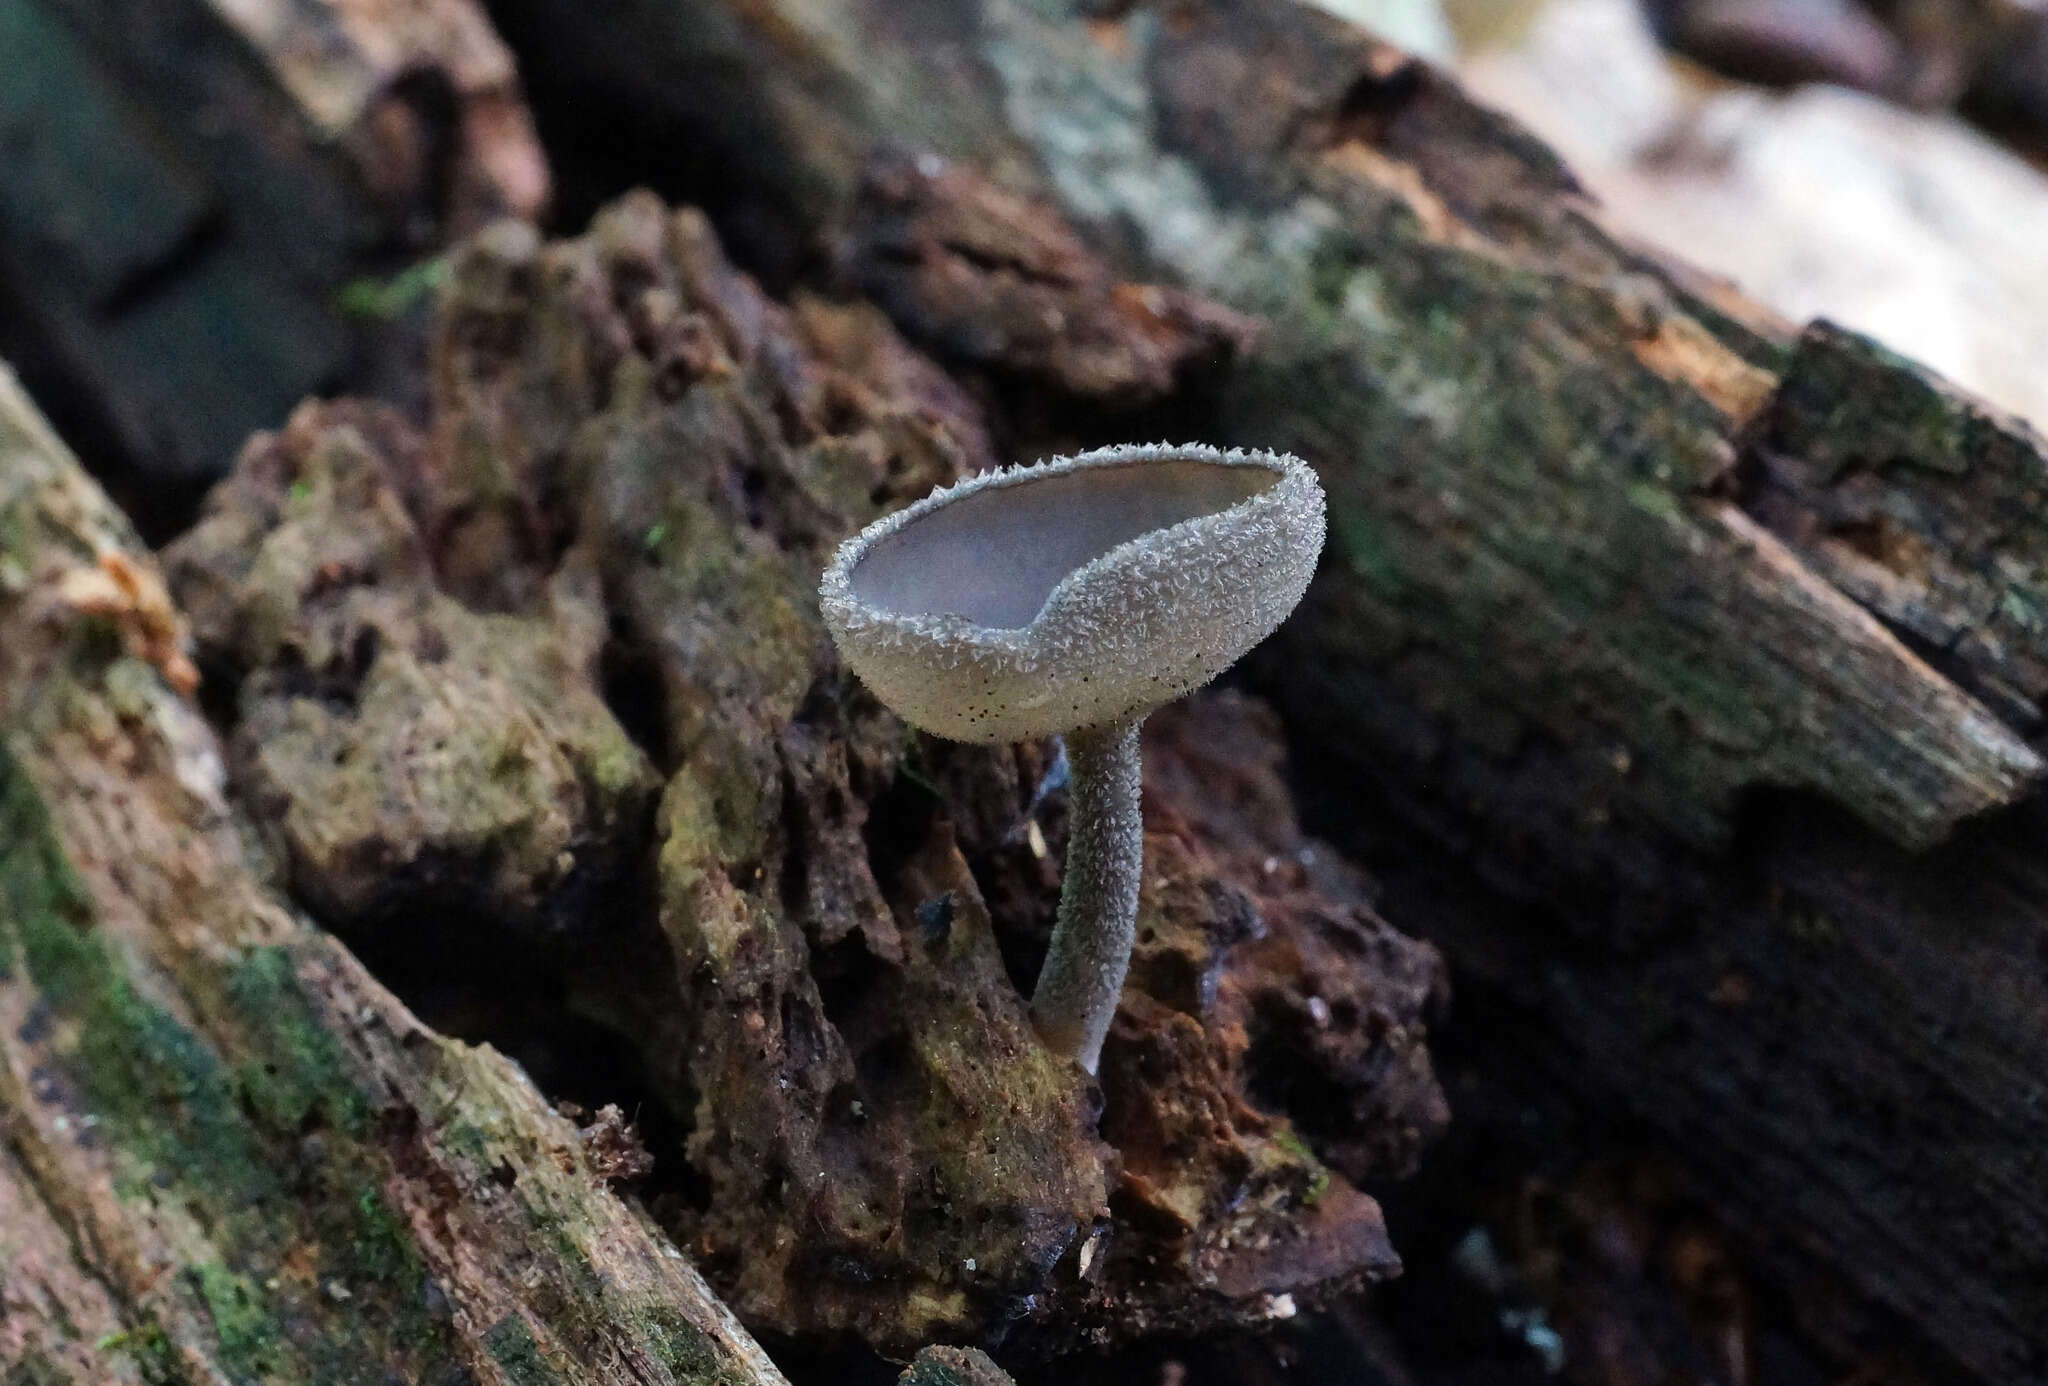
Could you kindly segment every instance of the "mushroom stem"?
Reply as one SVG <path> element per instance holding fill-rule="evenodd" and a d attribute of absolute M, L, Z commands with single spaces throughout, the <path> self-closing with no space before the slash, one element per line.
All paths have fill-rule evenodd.
<path fill-rule="evenodd" d="M 1065 739 L 1071 774 L 1071 826 L 1061 898 L 1046 960 L 1032 1000 L 1032 1020 L 1047 1046 L 1093 1074 L 1122 989 L 1133 947 L 1143 848 L 1140 804 L 1139 718 L 1070 732 Z"/>

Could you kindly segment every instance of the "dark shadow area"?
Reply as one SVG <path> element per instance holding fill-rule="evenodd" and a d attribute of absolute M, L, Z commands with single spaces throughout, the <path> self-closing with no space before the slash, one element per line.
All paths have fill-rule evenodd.
<path fill-rule="evenodd" d="M 735 63 L 723 81 L 699 68 L 690 81 L 672 81 L 657 57 L 667 40 L 665 32 L 648 35 L 578 17 L 582 7 L 553 0 L 489 0 L 485 8 L 520 63 L 522 83 L 557 180 L 550 223 L 558 230 L 580 230 L 603 204 L 635 187 L 648 187 L 670 201 L 699 206 L 716 222 L 735 261 L 779 294 L 816 267 L 814 250 L 797 210 L 763 198 L 757 189 L 769 181 L 746 175 L 746 163 L 777 156 L 770 123 L 748 117 L 757 102 L 745 73 Z M 647 55 L 634 64 L 616 61 L 621 50 Z"/>
<path fill-rule="evenodd" d="M 1291 762 L 1306 827 L 1349 852 L 1376 876 L 1386 918 L 1443 949 L 1454 973 L 1450 1021 L 1431 1033 L 1431 1050 L 1454 1113 L 1451 1131 L 1410 1181 L 1373 1187 L 1408 1270 L 1378 1294 L 1376 1317 L 1401 1350 L 1409 1383 L 1697 1381 L 1813 1386 L 1844 1381 L 1923 1386 L 1974 1379 L 1952 1357 L 1879 1302 L 1899 1234 L 1968 1244 L 1956 1277 L 1986 1276 L 1984 1287 L 1955 1291 L 1992 1325 L 2002 1313 L 1978 1296 L 2025 1295 L 2027 1251 L 1992 1264 L 2000 1239 L 1960 1203 L 1935 1213 L 1921 1206 L 1922 1172 L 1964 1144 L 2013 1138 L 2019 1075 L 1974 1077 L 1975 1064 L 1998 1062 L 1998 1004 L 2020 1004 L 2011 987 L 1951 975 L 1952 959 L 1986 949 L 2048 984 L 2047 866 L 2036 866 L 2048 811 L 2031 803 L 1965 828 L 1950 845 L 1916 859 L 1819 797 L 1771 789 L 1746 795 L 1724 851 L 1685 861 L 1669 842 L 1626 847 L 1670 863 L 1632 881 L 1679 883 L 1682 895 L 1634 894 L 1593 853 L 1577 870 L 1550 859 L 1520 879 L 1512 855 L 1475 869 L 1495 828 L 1417 789 L 1427 776 L 1384 784 L 1365 757 L 1334 759 L 1297 746 Z M 1850 1249 L 1830 1231 L 1892 1213 L 1931 1221 L 1881 1234 L 1882 1249 Z M 1969 1111 L 1919 1066 L 1953 1062 L 1997 1115 Z M 1544 1372 L 1545 1352 L 1564 1352 L 1562 1376 Z"/>
<path fill-rule="evenodd" d="M 454 911 L 419 908 L 337 933 L 364 965 L 426 1025 L 447 1036 L 496 1048 L 522 1067 L 551 1102 L 582 1126 L 606 1105 L 616 1105 L 655 1159 L 652 1174 L 632 1182 L 632 1191 L 649 1200 L 675 1196 L 700 1204 L 709 1193 L 681 1156 L 689 1130 L 687 1109 L 664 1101 L 633 1037 L 634 1016 L 591 1014 L 583 999 L 605 989 L 588 981 L 592 971 L 627 973 L 662 967 L 657 939 L 642 937 L 653 911 L 642 890 L 616 889 L 590 904 L 571 932 L 509 940 L 493 921 Z"/>
<path fill-rule="evenodd" d="M 757 1339 L 794 1386 L 893 1386 L 907 1363 L 890 1361 L 854 1341 L 835 1347 L 810 1346 L 771 1334 L 757 1334 Z"/>
<path fill-rule="evenodd" d="M 135 525 L 147 545 L 160 546 L 192 523 L 212 476 L 167 475 L 146 466 L 123 441 L 118 428 L 82 382 L 85 368 L 64 352 L 47 324 L 41 322 L 13 287 L 14 267 L 0 258 L 0 360 L 12 368 L 44 417 Z"/>
<path fill-rule="evenodd" d="M 601 693 L 608 709 L 628 736 L 665 776 L 675 769 L 668 739 L 667 711 L 657 663 L 634 639 L 626 624 L 616 616 L 611 617 L 611 637 L 606 642 L 600 656 Z"/>

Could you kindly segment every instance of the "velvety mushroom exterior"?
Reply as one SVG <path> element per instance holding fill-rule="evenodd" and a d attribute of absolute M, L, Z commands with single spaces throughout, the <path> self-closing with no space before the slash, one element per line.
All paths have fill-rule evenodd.
<path fill-rule="evenodd" d="M 1071 768 L 1071 824 L 1059 912 L 1031 1006 L 1033 1023 L 1047 1046 L 1093 1074 L 1120 995 L 1133 943 L 1143 856 L 1139 724 L 1153 708 L 1207 682 L 1273 630 L 1295 606 L 1310 581 L 1325 533 L 1321 487 L 1305 463 L 1281 454 L 1153 445 L 1112 448 L 972 477 L 876 523 L 843 545 L 820 585 L 824 617 L 844 658 L 887 705 L 920 729 L 956 740 L 996 743 L 1063 733 Z"/>
<path fill-rule="evenodd" d="M 1325 520 L 1321 488 L 1307 465 L 1287 455 L 1199 446 L 1119 446 L 968 478 L 874 524 L 842 545 L 820 588 L 824 617 L 844 657 L 885 703 L 914 726 L 952 740 L 1000 743 L 1125 721 L 1206 683 L 1277 627 L 1304 593 L 1322 545 Z"/>

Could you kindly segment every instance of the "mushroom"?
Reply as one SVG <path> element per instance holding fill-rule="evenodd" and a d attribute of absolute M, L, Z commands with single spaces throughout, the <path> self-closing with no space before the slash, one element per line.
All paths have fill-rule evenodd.
<path fill-rule="evenodd" d="M 1094 1073 L 1133 949 L 1142 852 L 1139 725 L 1150 710 L 1205 684 L 1278 626 L 1306 590 L 1324 539 L 1324 500 L 1314 473 L 1298 458 L 1271 452 L 1151 445 L 1114 447 L 969 477 L 871 525 L 842 545 L 820 584 L 823 616 L 846 662 L 888 706 L 916 728 L 953 740 L 994 744 L 1062 734 L 1071 767 L 1072 828 L 1057 920 L 1030 1008 L 1044 1043 Z"/>

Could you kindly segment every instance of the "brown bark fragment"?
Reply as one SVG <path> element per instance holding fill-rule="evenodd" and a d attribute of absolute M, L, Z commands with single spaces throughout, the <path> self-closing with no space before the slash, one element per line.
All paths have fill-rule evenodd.
<path fill-rule="evenodd" d="M 2048 492 L 2048 448 L 2027 424 L 2001 415 L 1877 344 L 1824 322 L 1803 333 L 1756 436 L 1750 507 L 1826 578 L 1912 640 L 1939 666 L 2021 729 L 2038 730 L 2048 682 L 2048 534 L 2039 521 Z"/>
<path fill-rule="evenodd" d="M 867 164 L 851 204 L 842 272 L 909 336 L 942 358 L 1023 378 L 1084 401 L 1129 408 L 1157 402 L 1201 374 L 1212 378 L 1255 339 L 1255 321 L 1180 289 L 1123 281 L 1047 206 L 1006 192 L 973 169 L 929 154 L 884 150 Z"/>

